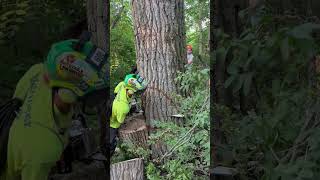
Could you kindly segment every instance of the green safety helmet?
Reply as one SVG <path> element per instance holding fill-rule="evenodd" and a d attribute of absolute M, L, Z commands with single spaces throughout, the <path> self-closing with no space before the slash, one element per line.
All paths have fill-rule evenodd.
<path fill-rule="evenodd" d="M 134 92 L 141 91 L 145 90 L 147 86 L 147 82 L 144 79 L 144 78 L 137 74 L 130 74 L 126 75 L 124 82 L 125 82 L 126 88 L 133 90 Z"/>
<path fill-rule="evenodd" d="M 107 79 L 106 56 L 104 52 L 89 42 L 83 42 L 79 50 L 75 50 L 75 45 L 79 44 L 81 40 L 72 39 L 63 41 L 53 44 L 48 54 L 47 58 L 45 62 L 46 71 L 48 82 L 50 87 L 55 87 L 68 89 L 72 91 L 79 97 L 84 97 L 89 94 L 93 94 L 97 95 L 97 91 L 101 95 L 105 95 L 107 86 Z"/>

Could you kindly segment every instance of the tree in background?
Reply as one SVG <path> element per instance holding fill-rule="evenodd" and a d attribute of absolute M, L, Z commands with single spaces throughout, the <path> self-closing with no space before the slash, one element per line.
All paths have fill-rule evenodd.
<path fill-rule="evenodd" d="M 211 31 L 214 30 L 214 37 L 211 37 L 211 50 L 216 52 L 212 56 L 216 55 L 215 60 L 212 65 L 213 77 L 213 91 L 212 97 L 214 100 L 212 105 L 217 104 L 222 106 L 223 105 L 233 109 L 233 104 L 234 96 L 230 88 L 226 88 L 224 84 L 228 77 L 227 72 L 227 68 L 229 65 L 230 61 L 224 52 L 224 49 L 219 49 L 223 52 L 216 51 L 217 48 L 223 43 L 217 38 L 218 36 L 219 30 L 223 31 L 227 35 L 235 38 L 239 36 L 242 30 L 241 23 L 238 13 L 247 7 L 246 1 L 218 0 L 211 2 L 212 11 L 214 18 Z M 211 136 L 212 137 L 211 154 L 212 159 L 211 164 L 214 167 L 218 166 L 224 160 L 223 156 L 226 156 L 223 154 L 231 153 L 217 147 L 222 147 L 222 144 L 226 144 L 224 134 L 221 130 L 222 125 L 223 127 L 224 117 L 218 111 L 214 111 L 211 117 L 213 121 L 211 122 L 212 127 Z"/>
<path fill-rule="evenodd" d="M 155 1 L 143 0 L 132 0 L 132 12 L 134 21 L 135 41 L 136 53 L 138 70 L 141 74 L 149 83 L 147 91 L 144 94 L 144 101 L 145 113 L 147 121 L 152 126 L 157 121 L 167 121 L 170 116 L 178 113 L 177 109 L 171 99 L 172 93 L 179 94 L 178 87 L 174 81 L 174 79 L 177 75 L 178 71 L 181 71 L 186 58 L 185 44 L 184 11 L 184 4 L 183 0 L 173 1 L 159 0 Z M 155 150 L 156 154 L 162 154 L 160 148 Z"/>
<path fill-rule="evenodd" d="M 92 37 L 91 40 L 94 44 L 102 49 L 107 52 L 108 52 L 110 44 L 108 35 L 109 35 L 109 7 L 109 3 L 106 1 L 93 0 L 91 1 L 87 1 L 87 12 L 88 26 L 88 30 L 92 33 Z"/>
<path fill-rule="evenodd" d="M 242 179 L 317 179 L 319 175 L 319 143 L 317 139 L 319 130 L 319 89 L 314 85 L 320 83 L 314 71 L 314 63 L 315 57 L 319 52 L 319 17 L 314 16 L 311 6 L 317 3 L 313 1 L 298 1 L 251 0 L 246 3 L 234 17 L 227 12 L 234 12 L 234 6 L 228 1 L 215 1 L 215 28 L 220 30 L 215 31 L 215 41 L 212 42 L 215 49 L 215 63 L 214 74 L 215 86 L 214 93 L 215 103 L 213 107 L 213 128 L 216 133 L 212 134 L 215 149 L 212 153 L 219 154 L 213 164 L 237 168 Z M 229 89 L 231 94 L 225 96 L 225 89 Z M 227 101 L 230 96 L 234 97 Z"/>
<path fill-rule="evenodd" d="M 107 53 L 107 57 L 109 60 L 110 40 L 110 28 L 109 30 L 110 25 L 109 18 L 110 13 L 109 8 L 110 10 L 110 5 L 108 1 L 96 0 L 89 0 L 86 5 L 87 13 L 88 31 L 92 33 L 91 40 L 93 44 Z M 111 114 L 111 108 L 112 102 L 110 96 L 106 101 L 98 105 L 97 109 L 99 122 L 100 126 L 100 146 L 105 156 L 109 158 L 109 151 L 107 143 L 109 138 L 110 132 L 107 130 L 106 125 L 109 126 L 109 118 Z M 109 71 L 109 67 L 110 63 L 108 61 L 105 66 L 108 79 L 110 76 Z M 104 165 L 107 171 L 109 167 L 110 160 L 108 159 L 109 164 L 104 161 Z M 106 93 L 108 96 L 110 93 L 110 85 Z M 107 178 L 109 175 L 107 173 Z"/>
<path fill-rule="evenodd" d="M 110 11 L 113 16 L 111 16 L 111 20 L 110 51 L 111 62 L 110 66 L 111 72 L 111 89 L 116 86 L 119 82 L 124 80 L 125 75 L 129 73 L 132 66 L 136 64 L 134 40 L 133 22 L 132 20 L 130 0 L 112 0 L 110 3 L 111 7 Z"/>
<path fill-rule="evenodd" d="M 0 97 L 1 101 L 4 101 L 11 97 L 16 83 L 26 70 L 32 65 L 36 63 L 43 62 L 52 43 L 67 38 L 77 33 L 66 32 L 69 27 L 86 27 L 84 22 L 76 26 L 74 25 L 86 18 L 86 5 L 84 0 L 66 1 L 61 0 L 49 1 L 8 1 L 0 1 L 0 52 L 2 56 L 0 70 L 0 89 L 1 87 Z"/>

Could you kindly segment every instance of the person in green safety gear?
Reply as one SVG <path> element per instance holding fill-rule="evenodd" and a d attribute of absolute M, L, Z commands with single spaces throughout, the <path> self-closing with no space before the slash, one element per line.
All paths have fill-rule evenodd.
<path fill-rule="evenodd" d="M 79 100 L 100 102 L 96 101 L 107 97 L 106 93 L 103 96 L 101 92 L 106 92 L 106 81 L 103 68 L 100 69 L 90 64 L 90 54 L 92 54 L 94 47 L 90 42 L 86 42 L 79 51 L 74 49 L 73 45 L 81 41 L 72 39 L 53 44 L 44 63 L 33 65 L 18 82 L 13 97 L 22 100 L 22 105 L 10 129 L 7 151 L 7 158 L 5 170 L 0 173 L 0 180 L 43 180 L 47 179 L 52 167 L 55 166 L 68 142 L 66 130 L 70 125 L 73 105 Z M 91 101 L 89 95 L 96 92 L 102 95 Z"/>
<path fill-rule="evenodd" d="M 118 130 L 125 119 L 130 110 L 130 103 L 134 94 L 140 91 L 140 92 L 146 89 L 147 85 L 146 81 L 140 76 L 136 74 L 130 74 L 126 76 L 124 81 L 120 82 L 115 88 L 114 92 L 116 95 L 112 105 L 112 114 L 110 120 L 110 151 L 110 155 L 112 156 L 114 152 L 117 145 L 117 138 Z"/>

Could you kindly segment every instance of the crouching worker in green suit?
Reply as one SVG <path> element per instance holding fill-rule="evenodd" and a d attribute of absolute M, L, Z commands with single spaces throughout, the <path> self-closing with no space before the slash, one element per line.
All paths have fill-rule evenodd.
<path fill-rule="evenodd" d="M 51 169 L 59 159 L 67 143 L 67 135 L 66 130 L 70 125 L 73 106 L 76 101 L 89 102 L 88 106 L 94 106 L 107 97 L 106 90 L 106 78 L 103 66 L 99 62 L 104 64 L 105 58 L 104 51 L 98 62 L 95 59 L 98 56 L 90 56 L 98 51 L 101 55 L 101 50 L 92 45 L 90 42 L 82 42 L 79 40 L 67 40 L 53 44 L 44 63 L 33 65 L 19 81 L 13 97 L 22 100 L 22 105 L 15 118 L 11 126 L 7 146 L 7 158 L 4 170 L 1 173 L 0 180 L 46 180 Z"/>
<path fill-rule="evenodd" d="M 110 152 L 110 156 L 112 156 L 116 148 L 117 144 L 117 138 L 118 130 L 125 119 L 130 110 L 130 103 L 134 94 L 141 93 L 146 89 L 147 85 L 146 81 L 140 76 L 136 74 L 130 74 L 126 76 L 124 81 L 120 82 L 116 87 L 114 91 L 116 95 L 112 105 L 112 114 L 110 120 Z"/>

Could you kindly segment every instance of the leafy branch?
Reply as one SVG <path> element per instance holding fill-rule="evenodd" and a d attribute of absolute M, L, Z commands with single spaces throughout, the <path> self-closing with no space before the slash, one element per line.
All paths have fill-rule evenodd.
<path fill-rule="evenodd" d="M 184 144 L 190 140 L 191 136 L 191 134 L 198 125 L 199 124 L 195 123 L 190 130 L 186 133 L 180 138 L 179 139 L 176 144 L 172 146 L 170 150 L 168 151 L 161 157 L 160 162 L 162 162 L 164 158 L 166 158 L 172 155 L 172 154 L 176 149 Z M 197 114 L 203 111 L 203 110 L 208 104 L 209 97 L 208 95 L 205 99 L 204 103 L 200 109 L 199 109 Z M 190 136 L 189 137 L 189 138 L 186 137 Z"/>

